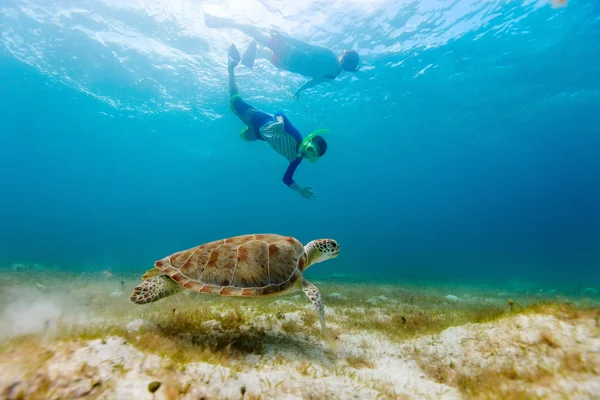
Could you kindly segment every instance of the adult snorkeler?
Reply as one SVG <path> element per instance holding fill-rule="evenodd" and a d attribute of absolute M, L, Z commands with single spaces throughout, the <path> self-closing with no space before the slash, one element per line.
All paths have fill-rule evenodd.
<path fill-rule="evenodd" d="M 256 58 L 263 58 L 272 63 L 277 68 L 312 78 L 295 91 L 293 98 L 297 100 L 301 92 L 326 81 L 336 79 L 342 70 L 353 72 L 358 71 L 359 55 L 355 50 L 345 50 L 336 56 L 332 50 L 324 46 L 311 44 L 288 36 L 281 32 L 265 30 L 254 26 L 238 23 L 230 19 L 216 17 L 204 13 L 205 26 L 212 28 L 231 28 L 236 29 L 253 38 L 242 57 L 240 62 L 251 69 Z"/>

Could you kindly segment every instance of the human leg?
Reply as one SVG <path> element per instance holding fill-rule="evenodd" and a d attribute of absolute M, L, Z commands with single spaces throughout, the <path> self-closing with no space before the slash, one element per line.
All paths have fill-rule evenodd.
<path fill-rule="evenodd" d="M 262 124 L 262 120 L 254 120 L 263 115 L 268 115 L 257 110 L 251 105 L 242 99 L 239 94 L 235 81 L 234 70 L 230 64 L 229 71 L 229 83 L 230 105 L 231 111 L 247 126 L 240 133 L 241 138 L 246 141 L 254 141 L 260 139 L 256 134 L 255 129 L 252 127 Z"/>
<path fill-rule="evenodd" d="M 270 33 L 263 29 L 251 25 L 238 23 L 233 20 L 225 18 L 216 17 L 205 13 L 204 16 L 206 26 L 212 28 L 228 28 L 237 29 L 243 33 L 250 37 L 263 46 L 267 46 L 271 37 Z"/>
<path fill-rule="evenodd" d="M 228 78 L 229 89 L 229 93 L 230 97 L 238 94 L 239 93 L 234 72 L 235 67 L 239 64 L 240 60 L 240 56 L 234 44 L 231 44 L 228 51 L 228 72 L 229 80 Z"/>
<path fill-rule="evenodd" d="M 205 14 L 205 25 L 212 28 L 232 28 L 238 30 L 253 38 L 240 61 L 251 69 L 256 58 L 267 60 L 278 68 L 283 68 L 282 59 L 287 51 L 287 43 L 283 39 L 273 36 L 269 31 L 246 24 L 241 24 L 229 19 L 216 17 Z"/>

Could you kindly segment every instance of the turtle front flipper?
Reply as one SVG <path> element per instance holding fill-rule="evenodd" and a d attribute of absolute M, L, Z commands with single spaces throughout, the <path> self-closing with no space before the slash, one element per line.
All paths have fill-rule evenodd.
<path fill-rule="evenodd" d="M 165 275 L 160 275 L 145 280 L 140 284 L 134 288 L 132 295 L 130 297 L 130 301 L 137 304 L 144 304 L 154 302 L 177 293 L 184 288 L 169 277 Z"/>
<path fill-rule="evenodd" d="M 302 284 L 302 288 L 303 292 L 307 295 L 315 307 L 318 314 L 322 332 L 325 333 L 326 329 L 324 318 L 324 308 L 321 296 L 318 288 L 307 280 L 303 278 Z"/>

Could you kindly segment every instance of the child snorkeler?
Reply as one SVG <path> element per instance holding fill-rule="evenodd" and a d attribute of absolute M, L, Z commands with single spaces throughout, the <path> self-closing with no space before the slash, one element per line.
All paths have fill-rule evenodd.
<path fill-rule="evenodd" d="M 265 141 L 277 152 L 285 157 L 290 163 L 283 177 L 283 182 L 289 187 L 308 199 L 314 199 L 317 193 L 310 187 L 300 187 L 293 179 L 293 174 L 300 163 L 305 157 L 311 162 L 315 162 L 324 155 L 327 149 L 327 142 L 317 134 L 328 130 L 318 130 L 303 139 L 299 131 L 294 127 L 283 113 L 279 111 L 272 115 L 256 109 L 241 98 L 238 91 L 234 70 L 240 61 L 240 54 L 233 43 L 228 50 L 228 64 L 230 107 L 233 113 L 237 115 L 243 123 L 247 125 L 240 134 L 241 138 L 246 141 L 253 141 L 260 140 Z"/>
<path fill-rule="evenodd" d="M 298 39 L 292 38 L 280 32 L 268 31 L 249 25 L 241 24 L 228 19 L 215 17 L 205 13 L 205 23 L 208 28 L 233 28 L 239 30 L 252 38 L 251 42 L 240 61 L 248 67 L 252 67 L 257 57 L 266 59 L 277 68 L 312 78 L 295 91 L 294 99 L 298 99 L 301 92 L 326 81 L 336 79 L 342 70 L 353 72 L 358 71 L 359 55 L 355 50 L 345 50 L 337 55 L 330 49 L 324 46 L 311 44 Z"/>

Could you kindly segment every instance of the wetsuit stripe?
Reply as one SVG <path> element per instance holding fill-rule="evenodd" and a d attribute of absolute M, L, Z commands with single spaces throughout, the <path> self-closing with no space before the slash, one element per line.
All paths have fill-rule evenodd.
<path fill-rule="evenodd" d="M 272 148 L 277 152 L 285 157 L 290 162 L 294 161 L 297 157 L 297 151 L 298 141 L 293 137 L 284 131 L 280 134 L 263 134 L 261 128 L 261 134 L 265 141 L 267 141 Z"/>

